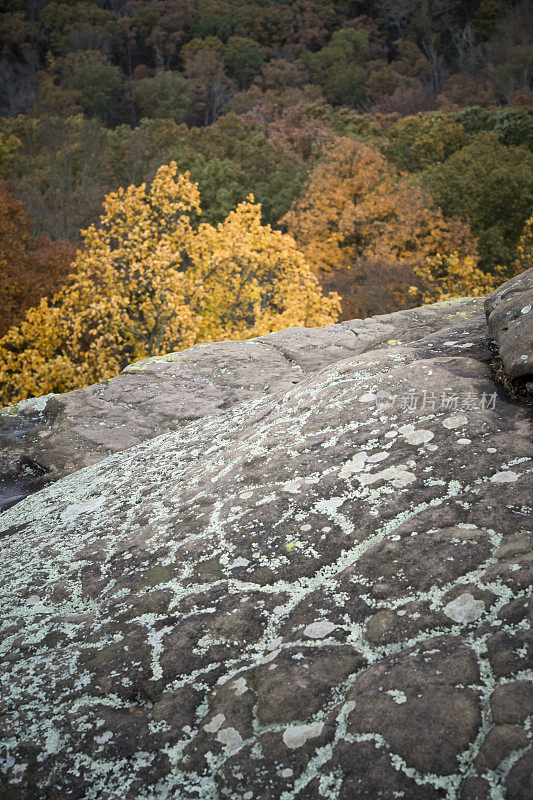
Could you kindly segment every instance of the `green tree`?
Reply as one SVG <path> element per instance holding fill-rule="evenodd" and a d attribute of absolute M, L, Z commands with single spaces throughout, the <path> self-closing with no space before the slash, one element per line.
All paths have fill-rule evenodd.
<path fill-rule="evenodd" d="M 192 27 L 192 34 L 193 38 L 203 38 L 211 36 L 217 37 L 225 43 L 234 32 L 236 26 L 235 9 L 224 2 L 217 2 L 217 0 L 212 0 L 209 2 L 203 2 L 199 5 L 196 17 Z"/>
<path fill-rule="evenodd" d="M 194 117 L 198 110 L 198 93 L 195 85 L 178 72 L 162 71 L 152 77 L 139 80 L 133 83 L 134 94 L 142 115 L 148 117 L 173 119 L 177 123 L 190 122 L 194 121 Z"/>
<path fill-rule="evenodd" d="M 227 214 L 228 208 L 222 204 L 223 214 L 218 204 L 226 190 L 226 183 L 215 180 L 213 172 L 216 163 L 231 162 L 233 179 L 230 184 L 233 201 L 231 207 L 243 200 L 251 190 L 262 207 L 264 221 L 273 224 L 287 211 L 292 201 L 300 192 L 307 175 L 307 169 L 291 149 L 267 136 L 263 125 L 256 121 L 244 120 L 233 114 L 228 114 L 220 119 L 216 124 L 207 128 L 192 130 L 184 138 L 182 147 L 173 154 L 181 168 L 190 170 L 194 180 L 198 181 L 202 195 L 205 218 L 219 221 Z"/>
<path fill-rule="evenodd" d="M 237 82 L 240 89 L 248 88 L 252 81 L 259 73 L 262 65 L 265 59 L 265 49 L 251 39 L 238 36 L 233 36 L 228 41 L 224 50 L 223 61 L 230 77 Z"/>
<path fill-rule="evenodd" d="M 24 117 L 3 121 L 0 131 L 4 130 L 19 141 L 15 155 L 6 158 L 2 166 L 2 174 L 17 186 L 17 195 L 24 199 L 24 205 L 33 222 L 33 232 L 37 234 L 47 234 L 53 239 L 65 239 L 77 243 L 80 228 L 91 223 L 96 217 L 106 192 L 109 188 L 110 176 L 105 164 L 108 158 L 107 133 L 98 119 L 88 119 L 80 115 L 65 119 L 46 115 L 38 118 Z"/>
<path fill-rule="evenodd" d="M 447 215 L 461 216 L 469 221 L 473 232 L 478 238 L 482 266 L 489 270 L 500 264 L 509 264 L 513 257 L 522 228 L 533 207 L 533 155 L 523 147 L 507 147 L 499 142 L 494 134 L 482 133 L 477 135 L 469 145 L 454 153 L 443 163 L 428 169 L 422 177 L 422 182 L 431 188 L 437 201 Z"/>
<path fill-rule="evenodd" d="M 111 117 L 123 83 L 123 76 L 119 67 L 111 64 L 109 58 L 98 51 L 90 50 L 81 50 L 67 53 L 65 58 L 49 59 L 47 71 L 54 81 L 60 88 L 68 90 L 73 93 L 72 97 L 88 116 L 97 116 L 107 122 Z"/>
<path fill-rule="evenodd" d="M 532 109 L 508 107 L 493 111 L 477 106 L 473 106 L 450 112 L 450 116 L 463 127 L 468 140 L 471 141 L 478 132 L 492 132 L 502 144 L 508 145 L 523 146 L 533 150 L 533 114 Z"/>
<path fill-rule="evenodd" d="M 442 163 L 453 153 L 462 148 L 466 143 L 466 137 L 462 126 L 451 117 L 443 113 L 435 112 L 404 117 L 393 124 L 387 132 L 387 142 L 384 146 L 384 151 L 387 157 L 401 169 L 413 172 L 419 171 L 437 163 Z"/>
<path fill-rule="evenodd" d="M 54 0 L 44 6 L 40 14 L 40 18 L 49 41 L 52 52 L 56 55 L 61 55 L 73 50 L 99 50 L 104 53 L 110 53 L 118 40 L 118 31 L 110 11 L 104 9 L 94 2 L 77 2 L 71 3 Z"/>
<path fill-rule="evenodd" d="M 194 18 L 192 3 L 187 0 L 136 0 L 129 0 L 125 7 L 126 14 L 119 21 L 130 63 L 135 56 L 140 57 L 143 62 L 153 64 L 157 70 L 170 70 L 176 66 L 180 49 L 189 34 L 189 30 Z M 116 0 L 120 9 L 123 0 Z"/>
<path fill-rule="evenodd" d="M 533 113 L 531 109 L 513 108 L 504 108 L 494 112 L 494 123 L 493 132 L 501 143 L 508 145 L 524 146 L 533 151 Z"/>
<path fill-rule="evenodd" d="M 334 33 L 329 43 L 316 53 L 307 56 L 307 63 L 314 83 L 318 83 L 322 87 L 327 101 L 335 105 L 342 104 L 354 106 L 360 103 L 365 95 L 364 86 L 367 74 L 361 65 L 356 62 L 356 56 L 362 52 L 368 45 L 368 32 L 364 30 L 344 29 Z"/>

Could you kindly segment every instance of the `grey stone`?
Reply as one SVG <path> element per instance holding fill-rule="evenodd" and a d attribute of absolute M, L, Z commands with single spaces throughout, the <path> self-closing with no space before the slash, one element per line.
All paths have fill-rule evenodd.
<path fill-rule="evenodd" d="M 526 681 L 518 680 L 503 684 L 495 689 L 491 697 L 491 709 L 494 720 L 498 725 L 513 724 L 519 722 L 524 722 L 527 717 L 533 715 L 533 695 L 531 691 L 531 685 Z"/>
<path fill-rule="evenodd" d="M 533 268 L 507 281 L 485 300 L 485 306 L 489 337 L 498 344 L 499 353 L 505 370 L 510 377 L 517 377 L 533 375 Z"/>
<path fill-rule="evenodd" d="M 137 364 L 108 383 L 4 412 L 6 450 L 45 464 L 56 480 L 1 513 L 0 652 L 2 799 L 205 800 L 304 800 L 529 798 L 531 664 L 529 658 L 530 413 L 493 381 L 484 320 L 477 303 L 462 302 L 311 331 L 291 330 L 250 342 L 216 344 Z M 471 613 L 457 621 L 457 600 L 466 596 Z M 34 430 L 16 437 L 20 419 Z M 386 394 L 392 401 L 384 406 L 375 399 Z"/>
<path fill-rule="evenodd" d="M 293 328 L 245 342 L 222 342 L 196 346 L 186 351 L 145 359 L 129 366 L 116 378 L 73 392 L 27 400 L 0 411 L 0 510 L 46 483 L 101 460 L 112 453 L 124 450 L 166 431 L 175 430 L 205 416 L 222 413 L 239 403 L 285 391 L 322 367 L 374 347 L 387 347 L 387 340 L 410 342 L 427 334 L 480 315 L 483 301 L 466 299 L 383 316 L 315 329 Z M 20 464 L 37 464 L 40 472 L 38 481 L 29 482 Z"/>

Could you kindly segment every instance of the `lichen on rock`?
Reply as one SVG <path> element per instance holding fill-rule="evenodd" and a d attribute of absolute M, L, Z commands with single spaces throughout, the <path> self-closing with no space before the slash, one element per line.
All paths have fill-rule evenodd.
<path fill-rule="evenodd" d="M 2 797 L 29 800 L 61 797 L 114 800 L 203 799 L 349 800 L 404 797 L 410 800 L 466 800 L 473 797 L 527 799 L 530 795 L 532 670 L 527 654 L 531 572 L 530 412 L 493 381 L 485 321 L 478 304 L 471 319 L 450 318 L 452 304 L 321 329 L 286 331 L 252 342 L 211 345 L 177 360 L 163 360 L 72 396 L 53 398 L 55 423 L 41 439 L 47 464 L 57 480 L 2 513 L 1 740 Z M 82 400 L 92 421 L 106 422 L 91 440 L 88 424 L 68 440 L 67 434 L 82 417 Z M 150 411 L 162 386 L 164 412 Z M 108 438 L 116 425 L 119 441 L 112 448 Z M 384 391 L 394 402 L 376 402 Z"/>

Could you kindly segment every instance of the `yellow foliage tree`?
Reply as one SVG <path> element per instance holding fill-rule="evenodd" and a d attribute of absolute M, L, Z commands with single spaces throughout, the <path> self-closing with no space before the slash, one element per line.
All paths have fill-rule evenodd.
<path fill-rule="evenodd" d="M 533 215 L 526 221 L 518 246 L 515 260 L 513 263 L 513 274 L 519 274 L 524 271 L 533 267 Z"/>
<path fill-rule="evenodd" d="M 408 296 L 420 304 L 444 301 L 454 298 L 470 296 L 481 297 L 493 291 L 505 278 L 498 274 L 490 274 L 482 272 L 477 266 L 475 260 L 469 256 L 462 257 L 456 252 L 445 255 L 439 254 L 426 260 L 425 264 L 415 268 L 415 273 L 419 281 L 419 286 L 413 286 L 409 288 Z"/>
<path fill-rule="evenodd" d="M 340 301 L 336 295 L 324 296 L 314 275 L 292 238 L 261 224 L 261 210 L 251 196 L 216 227 L 194 222 L 201 213 L 198 187 L 172 163 L 159 169 L 151 186 L 132 186 L 107 195 L 100 224 L 83 232 L 84 245 L 72 265 L 74 275 L 66 287 L 28 312 L 22 324 L 11 329 L 0 342 L 0 403 L 5 404 L 49 392 L 66 391 L 112 377 L 132 361 L 218 339 L 242 339 L 265 334 L 289 325 L 324 325 L 337 319 Z"/>
<path fill-rule="evenodd" d="M 354 313 L 393 309 L 372 309 L 364 295 L 364 282 L 389 284 L 389 303 L 407 286 L 414 267 L 423 265 L 428 257 L 456 251 L 477 261 L 476 243 L 467 225 L 458 219 L 446 219 L 427 192 L 401 175 L 376 148 L 347 137 L 340 137 L 330 142 L 326 153 L 313 172 L 304 195 L 283 218 L 282 222 L 300 245 L 305 255 L 318 274 L 353 269 L 353 283 L 362 284 L 358 307 L 349 309 Z M 336 285 L 329 279 L 326 283 Z"/>
<path fill-rule="evenodd" d="M 261 224 L 261 207 L 250 197 L 217 226 L 200 225 L 191 253 L 196 269 L 200 273 L 203 292 L 196 305 L 199 314 L 198 333 L 200 341 L 212 341 L 224 338 L 241 339 L 260 335 L 294 325 L 325 325 L 337 318 L 340 307 L 338 296 L 324 297 L 317 279 L 292 237 Z"/>
<path fill-rule="evenodd" d="M 490 273 L 484 273 L 477 266 L 477 261 L 469 256 L 461 257 L 457 252 L 428 258 L 423 265 L 415 268 L 415 272 L 419 285 L 410 287 L 407 295 L 418 303 L 431 303 L 466 296 L 481 297 L 490 293 L 507 280 L 533 266 L 533 215 L 527 221 L 518 245 L 516 257 L 510 266 L 498 266 Z"/>

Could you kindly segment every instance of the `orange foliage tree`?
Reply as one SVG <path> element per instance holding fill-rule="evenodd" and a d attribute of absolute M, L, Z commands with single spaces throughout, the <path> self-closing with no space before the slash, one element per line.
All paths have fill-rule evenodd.
<path fill-rule="evenodd" d="M 326 153 L 312 173 L 306 191 L 281 221 L 300 245 L 306 257 L 320 276 L 324 286 L 336 287 L 336 275 L 350 270 L 350 289 L 343 305 L 343 314 L 359 315 L 393 310 L 398 307 L 405 291 L 412 282 L 413 269 L 425 263 L 427 257 L 456 251 L 461 255 L 469 255 L 477 262 L 476 242 L 467 225 L 458 219 L 446 219 L 427 191 L 408 180 L 375 148 L 347 137 L 340 137 L 329 143 Z"/>
<path fill-rule="evenodd" d="M 132 361 L 189 347 L 197 342 L 255 337 L 291 325 L 324 325 L 337 319 L 340 300 L 334 295 L 324 297 L 317 280 L 292 238 L 261 224 L 261 208 L 250 197 L 217 226 L 195 223 L 201 213 L 198 187 L 172 163 L 159 169 L 151 185 L 132 186 L 107 195 L 99 227 L 92 226 L 83 233 L 84 244 L 73 264 L 75 271 L 69 284 L 50 299 L 44 297 L 38 306 L 29 310 L 24 321 L 0 340 L 0 385 L 4 386 L 0 400 L 5 404 L 41 394 L 73 389 L 113 376 Z"/>
<path fill-rule="evenodd" d="M 418 304 L 444 301 L 463 296 L 474 296 L 481 297 L 490 293 L 509 277 L 504 268 L 498 268 L 495 273 L 485 273 L 477 267 L 475 259 L 469 256 L 461 257 L 456 251 L 445 255 L 440 254 L 427 258 L 425 263 L 414 270 L 418 285 L 409 287 L 408 296 Z"/>
<path fill-rule="evenodd" d="M 409 288 L 408 296 L 418 303 L 428 303 L 447 300 L 460 296 L 474 296 L 481 297 L 492 292 L 501 284 L 510 278 L 530 268 L 533 263 L 533 214 L 527 221 L 517 247 L 515 258 L 509 266 L 498 266 L 490 273 L 483 272 L 478 268 L 475 260 L 469 256 L 461 257 L 457 252 L 428 258 L 423 265 L 414 269 L 419 284 Z"/>
<path fill-rule="evenodd" d="M 0 336 L 23 317 L 24 312 L 44 295 L 57 290 L 66 279 L 74 253 L 73 248 L 66 242 L 54 242 L 46 236 L 32 238 L 29 221 L 22 205 L 9 191 L 5 182 L 0 181 L 0 306 L 2 313 L 0 320 Z"/>

